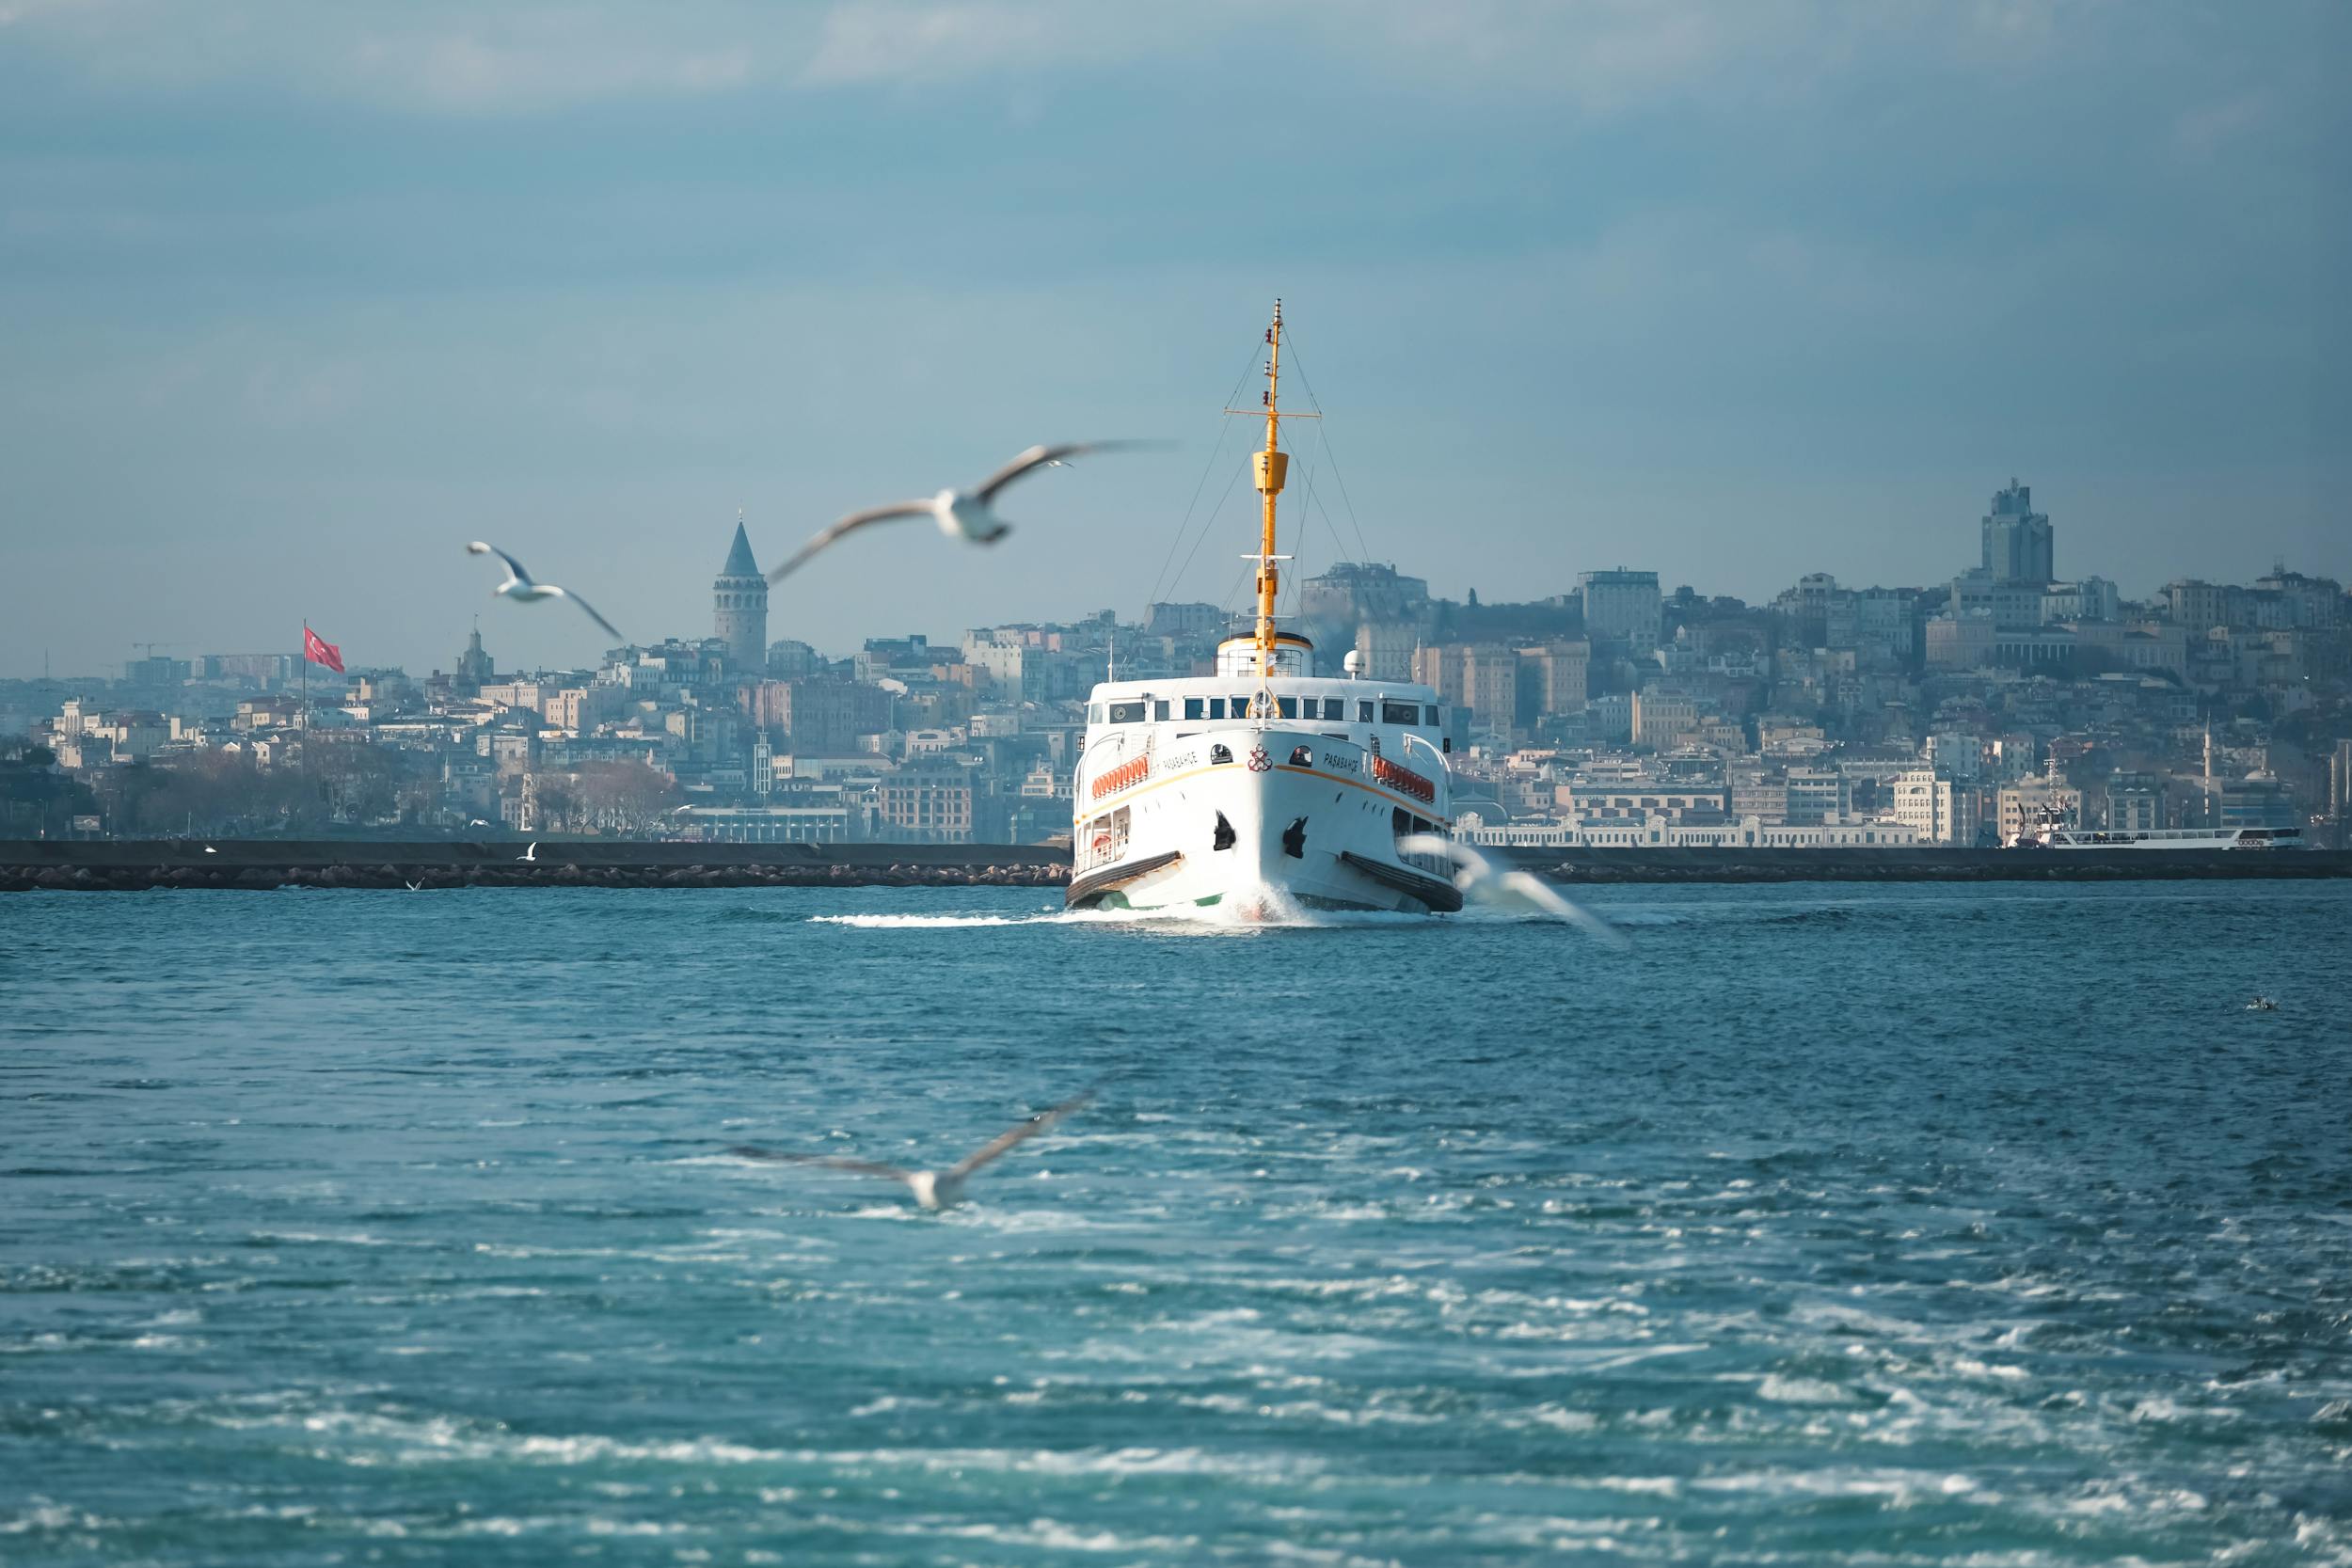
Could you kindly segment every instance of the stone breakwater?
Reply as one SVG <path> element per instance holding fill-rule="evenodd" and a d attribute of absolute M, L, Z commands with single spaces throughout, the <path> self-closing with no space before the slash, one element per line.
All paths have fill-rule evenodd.
<path fill-rule="evenodd" d="M 526 842 L 292 842 L 222 841 L 0 843 L 0 891 L 197 889 L 535 887 L 956 886 L 1059 887 L 1068 880 L 1068 852 L 1040 846 L 755 845 L 540 841 L 532 860 L 523 860 Z"/>
<path fill-rule="evenodd" d="M 1487 853 L 1551 880 L 1566 883 L 1880 882 L 2113 881 L 2186 879 L 2299 879 L 2352 877 L 2352 851 L 2279 850 L 1992 849 L 1920 847 L 1856 848 L 1659 848 L 1649 849 L 1515 849 Z"/>
<path fill-rule="evenodd" d="M 189 889 L 554 887 L 1064 886 L 1071 876 L 1068 850 L 1045 846 L 927 845 L 730 845 L 605 841 L 540 841 L 533 860 L 523 861 L 524 841 L 0 841 L 0 892 Z M 1565 883 L 2110 880 L 2352 877 L 2352 851 L 2055 851 L 1907 848 L 1809 849 L 1657 849 L 1493 851 L 1496 857 Z"/>

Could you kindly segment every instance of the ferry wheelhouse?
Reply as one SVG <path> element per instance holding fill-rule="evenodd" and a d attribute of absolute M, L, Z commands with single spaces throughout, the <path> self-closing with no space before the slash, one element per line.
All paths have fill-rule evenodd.
<path fill-rule="evenodd" d="M 1298 416 L 1279 407 L 1282 322 L 1279 301 L 1267 339 L 1264 447 L 1252 453 L 1253 481 L 1263 499 L 1259 548 L 1244 557 L 1256 564 L 1257 616 L 1254 632 L 1221 643 L 1214 675 L 1105 682 L 1093 689 L 1075 781 L 1070 906 L 1157 909 L 1225 905 L 1246 914 L 1272 912 L 1283 905 L 1421 911 L 1458 910 L 1462 901 L 1443 858 L 1401 852 L 1400 838 L 1451 830 L 1450 767 L 1438 694 L 1425 685 L 1359 678 L 1351 651 L 1339 676 L 1318 676 L 1309 640 L 1275 626 L 1281 556 L 1275 553 L 1277 499 L 1287 475 L 1279 421 Z"/>

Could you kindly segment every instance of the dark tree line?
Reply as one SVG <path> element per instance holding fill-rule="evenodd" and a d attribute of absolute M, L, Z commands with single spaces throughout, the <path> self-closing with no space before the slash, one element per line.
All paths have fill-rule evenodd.
<path fill-rule="evenodd" d="M 17 736 L 0 741 L 0 832 L 12 837 L 61 836 L 70 830 L 72 816 L 94 814 L 100 809 L 91 789 L 72 775 L 56 770 L 56 752 Z"/>

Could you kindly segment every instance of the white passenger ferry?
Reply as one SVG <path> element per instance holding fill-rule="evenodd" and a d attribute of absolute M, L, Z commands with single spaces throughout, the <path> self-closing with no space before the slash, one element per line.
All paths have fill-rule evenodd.
<path fill-rule="evenodd" d="M 2262 828 L 2258 827 L 2128 830 L 2091 830 L 2069 824 L 2061 815 L 2044 810 L 2032 832 L 2021 835 L 2009 847 L 2049 849 L 2260 850 L 2301 847 L 2301 830 L 2294 827 Z"/>
<path fill-rule="evenodd" d="M 1442 858 L 1400 852 L 1398 839 L 1451 830 L 1449 759 L 1438 693 L 1424 685 L 1359 679 L 1351 651 L 1340 677 L 1317 677 L 1309 640 L 1275 628 L 1281 556 L 1275 554 L 1277 498 L 1284 484 L 1289 455 L 1282 449 L 1279 401 L 1282 324 L 1279 301 L 1267 337 L 1264 448 L 1252 454 L 1254 483 L 1263 499 L 1259 548 L 1244 557 L 1256 562 L 1257 614 L 1254 632 L 1221 643 L 1213 676 L 1105 682 L 1094 688 L 1074 786 L 1073 865 L 1068 905 L 1147 910 L 1221 905 L 1248 916 L 1297 906 L 1426 911 L 1458 910 L 1462 901 Z"/>

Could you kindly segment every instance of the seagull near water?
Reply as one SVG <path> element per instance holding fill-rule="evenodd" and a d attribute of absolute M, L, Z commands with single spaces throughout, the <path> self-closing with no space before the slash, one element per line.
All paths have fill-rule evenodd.
<path fill-rule="evenodd" d="M 505 579 L 494 588 L 494 594 L 526 603 L 559 597 L 569 599 L 618 642 L 626 643 L 628 640 L 581 597 L 556 584 L 538 582 L 509 554 L 485 542 L 473 541 L 467 546 L 469 553 L 495 555 L 503 564 L 508 574 Z"/>
<path fill-rule="evenodd" d="M 927 1211 L 940 1212 L 962 1202 L 966 1181 L 977 1172 L 1028 1139 L 1043 1132 L 1093 1100 L 1095 1091 L 1089 1090 L 1037 1114 L 1001 1134 L 951 1167 L 942 1170 L 909 1170 L 882 1163 L 822 1155 L 776 1151 L 755 1146 L 736 1145 L 727 1151 L 742 1158 L 811 1165 L 898 1181 L 907 1186 L 917 1204 Z"/>
<path fill-rule="evenodd" d="M 516 858 L 517 862 L 536 863 L 536 841 L 532 841 L 524 853 Z"/>
<path fill-rule="evenodd" d="M 1011 483 L 1041 467 L 1072 466 L 1067 460 L 1083 453 L 1133 448 L 1144 444 L 1130 440 L 1032 446 L 970 490 L 944 489 L 928 499 L 912 500 L 852 513 L 818 532 L 796 553 L 767 575 L 772 585 L 850 533 L 872 524 L 902 518 L 930 517 L 946 537 L 990 546 L 1006 536 L 1011 527 L 993 511 L 998 495 Z"/>
<path fill-rule="evenodd" d="M 1453 880 L 1466 897 L 1494 907 L 1530 911 L 1568 922 L 1613 947 L 1626 947 L 1629 942 L 1613 926 L 1560 894 L 1554 887 L 1523 869 L 1502 870 L 1470 846 L 1438 834 L 1410 834 L 1397 840 L 1397 848 L 1407 853 L 1447 856 L 1459 867 Z"/>

